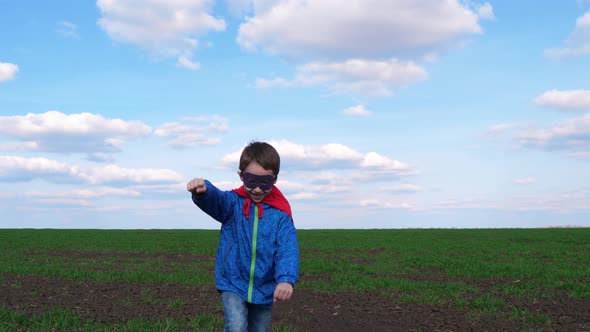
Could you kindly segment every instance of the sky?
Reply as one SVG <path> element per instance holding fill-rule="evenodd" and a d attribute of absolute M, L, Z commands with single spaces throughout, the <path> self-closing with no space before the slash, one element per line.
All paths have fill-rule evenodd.
<path fill-rule="evenodd" d="M 219 229 L 219 224 L 194 206 L 185 184 L 195 177 L 206 178 L 225 191 L 240 186 L 237 170 L 240 151 L 251 141 L 269 141 L 282 156 L 277 184 L 291 204 L 297 229 L 403 228 L 477 228 L 590 227 L 590 0 L 386 0 L 160 0 L 36 1 L 0 1 L 0 228 Z"/>

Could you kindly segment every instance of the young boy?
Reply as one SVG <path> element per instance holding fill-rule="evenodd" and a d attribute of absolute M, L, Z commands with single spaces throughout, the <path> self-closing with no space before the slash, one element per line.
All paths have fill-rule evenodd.
<path fill-rule="evenodd" d="M 298 280 L 299 264 L 299 249 L 289 203 L 275 185 L 280 167 L 280 156 L 270 144 L 263 142 L 252 142 L 243 150 L 240 158 L 238 175 L 243 184 L 240 188 L 229 191 L 221 191 L 208 181 L 197 177 L 187 184 L 187 190 L 192 193 L 192 201 L 206 213 L 221 223 L 221 235 L 216 258 L 216 288 L 221 294 L 224 311 L 225 331 L 269 331 L 272 313 L 272 304 L 278 300 L 289 300 L 293 292 L 293 287 Z"/>

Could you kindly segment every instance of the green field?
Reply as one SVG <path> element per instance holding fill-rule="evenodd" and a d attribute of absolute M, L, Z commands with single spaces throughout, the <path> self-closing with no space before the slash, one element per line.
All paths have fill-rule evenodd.
<path fill-rule="evenodd" d="M 590 228 L 559 228 L 553 229 L 481 229 L 477 230 L 447 229 L 411 230 L 299 230 L 298 235 L 301 254 L 301 281 L 296 287 L 296 294 L 342 294 L 354 298 L 353 294 L 375 294 L 397 306 L 427 306 L 461 313 L 462 322 L 482 326 L 498 320 L 523 330 L 559 330 L 564 327 L 582 331 L 590 327 L 590 302 Z M 127 288 L 160 285 L 174 285 L 188 289 L 214 290 L 213 267 L 219 231 L 201 230 L 28 230 L 0 229 L 0 288 L 5 294 L 0 294 L 0 331 L 35 330 L 108 331 L 112 330 L 133 331 L 220 330 L 223 326 L 219 303 L 210 305 L 212 309 L 183 316 L 179 312 L 189 311 L 187 299 L 180 296 L 173 298 L 145 288 L 138 294 L 117 298 L 118 308 L 151 310 L 149 306 L 176 313 L 175 317 L 128 317 L 114 315 L 116 319 L 104 320 L 84 304 L 52 305 L 51 299 L 59 297 L 42 287 L 32 288 L 35 280 L 49 283 L 56 280 L 71 292 L 81 285 L 115 285 L 122 282 Z M 314 318 L 302 316 L 301 320 L 282 320 L 272 327 L 276 331 L 312 330 Z M 575 303 L 572 308 L 556 308 L 561 303 Z M 19 306 L 19 297 L 26 296 L 27 306 Z"/>

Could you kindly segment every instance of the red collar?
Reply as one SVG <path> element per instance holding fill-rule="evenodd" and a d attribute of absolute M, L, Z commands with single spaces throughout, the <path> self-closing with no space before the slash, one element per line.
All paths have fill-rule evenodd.
<path fill-rule="evenodd" d="M 276 208 L 288 214 L 292 219 L 292 213 L 291 208 L 288 201 L 277 187 L 273 186 L 271 193 L 266 196 L 261 202 Z M 232 190 L 242 197 L 247 198 L 243 205 L 243 213 L 248 220 L 250 211 L 251 203 L 254 203 L 246 192 L 244 186 L 240 186 L 242 187 Z M 263 218 L 264 212 L 262 205 L 259 202 L 254 204 L 258 207 L 258 218 Z"/>

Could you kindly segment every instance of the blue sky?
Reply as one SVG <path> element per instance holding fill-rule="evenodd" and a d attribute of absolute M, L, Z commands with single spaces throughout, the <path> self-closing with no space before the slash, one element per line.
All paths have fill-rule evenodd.
<path fill-rule="evenodd" d="M 590 226 L 590 0 L 461 1 L 287 0 L 134 0 L 58 1 L 0 1 L 0 228 L 218 228 L 218 224 L 193 205 L 185 184 L 194 177 L 204 177 L 226 190 L 239 186 L 237 168 L 240 150 L 251 140 L 270 141 L 282 156 L 282 166 L 277 185 L 290 200 L 297 228 L 444 228 Z"/>

